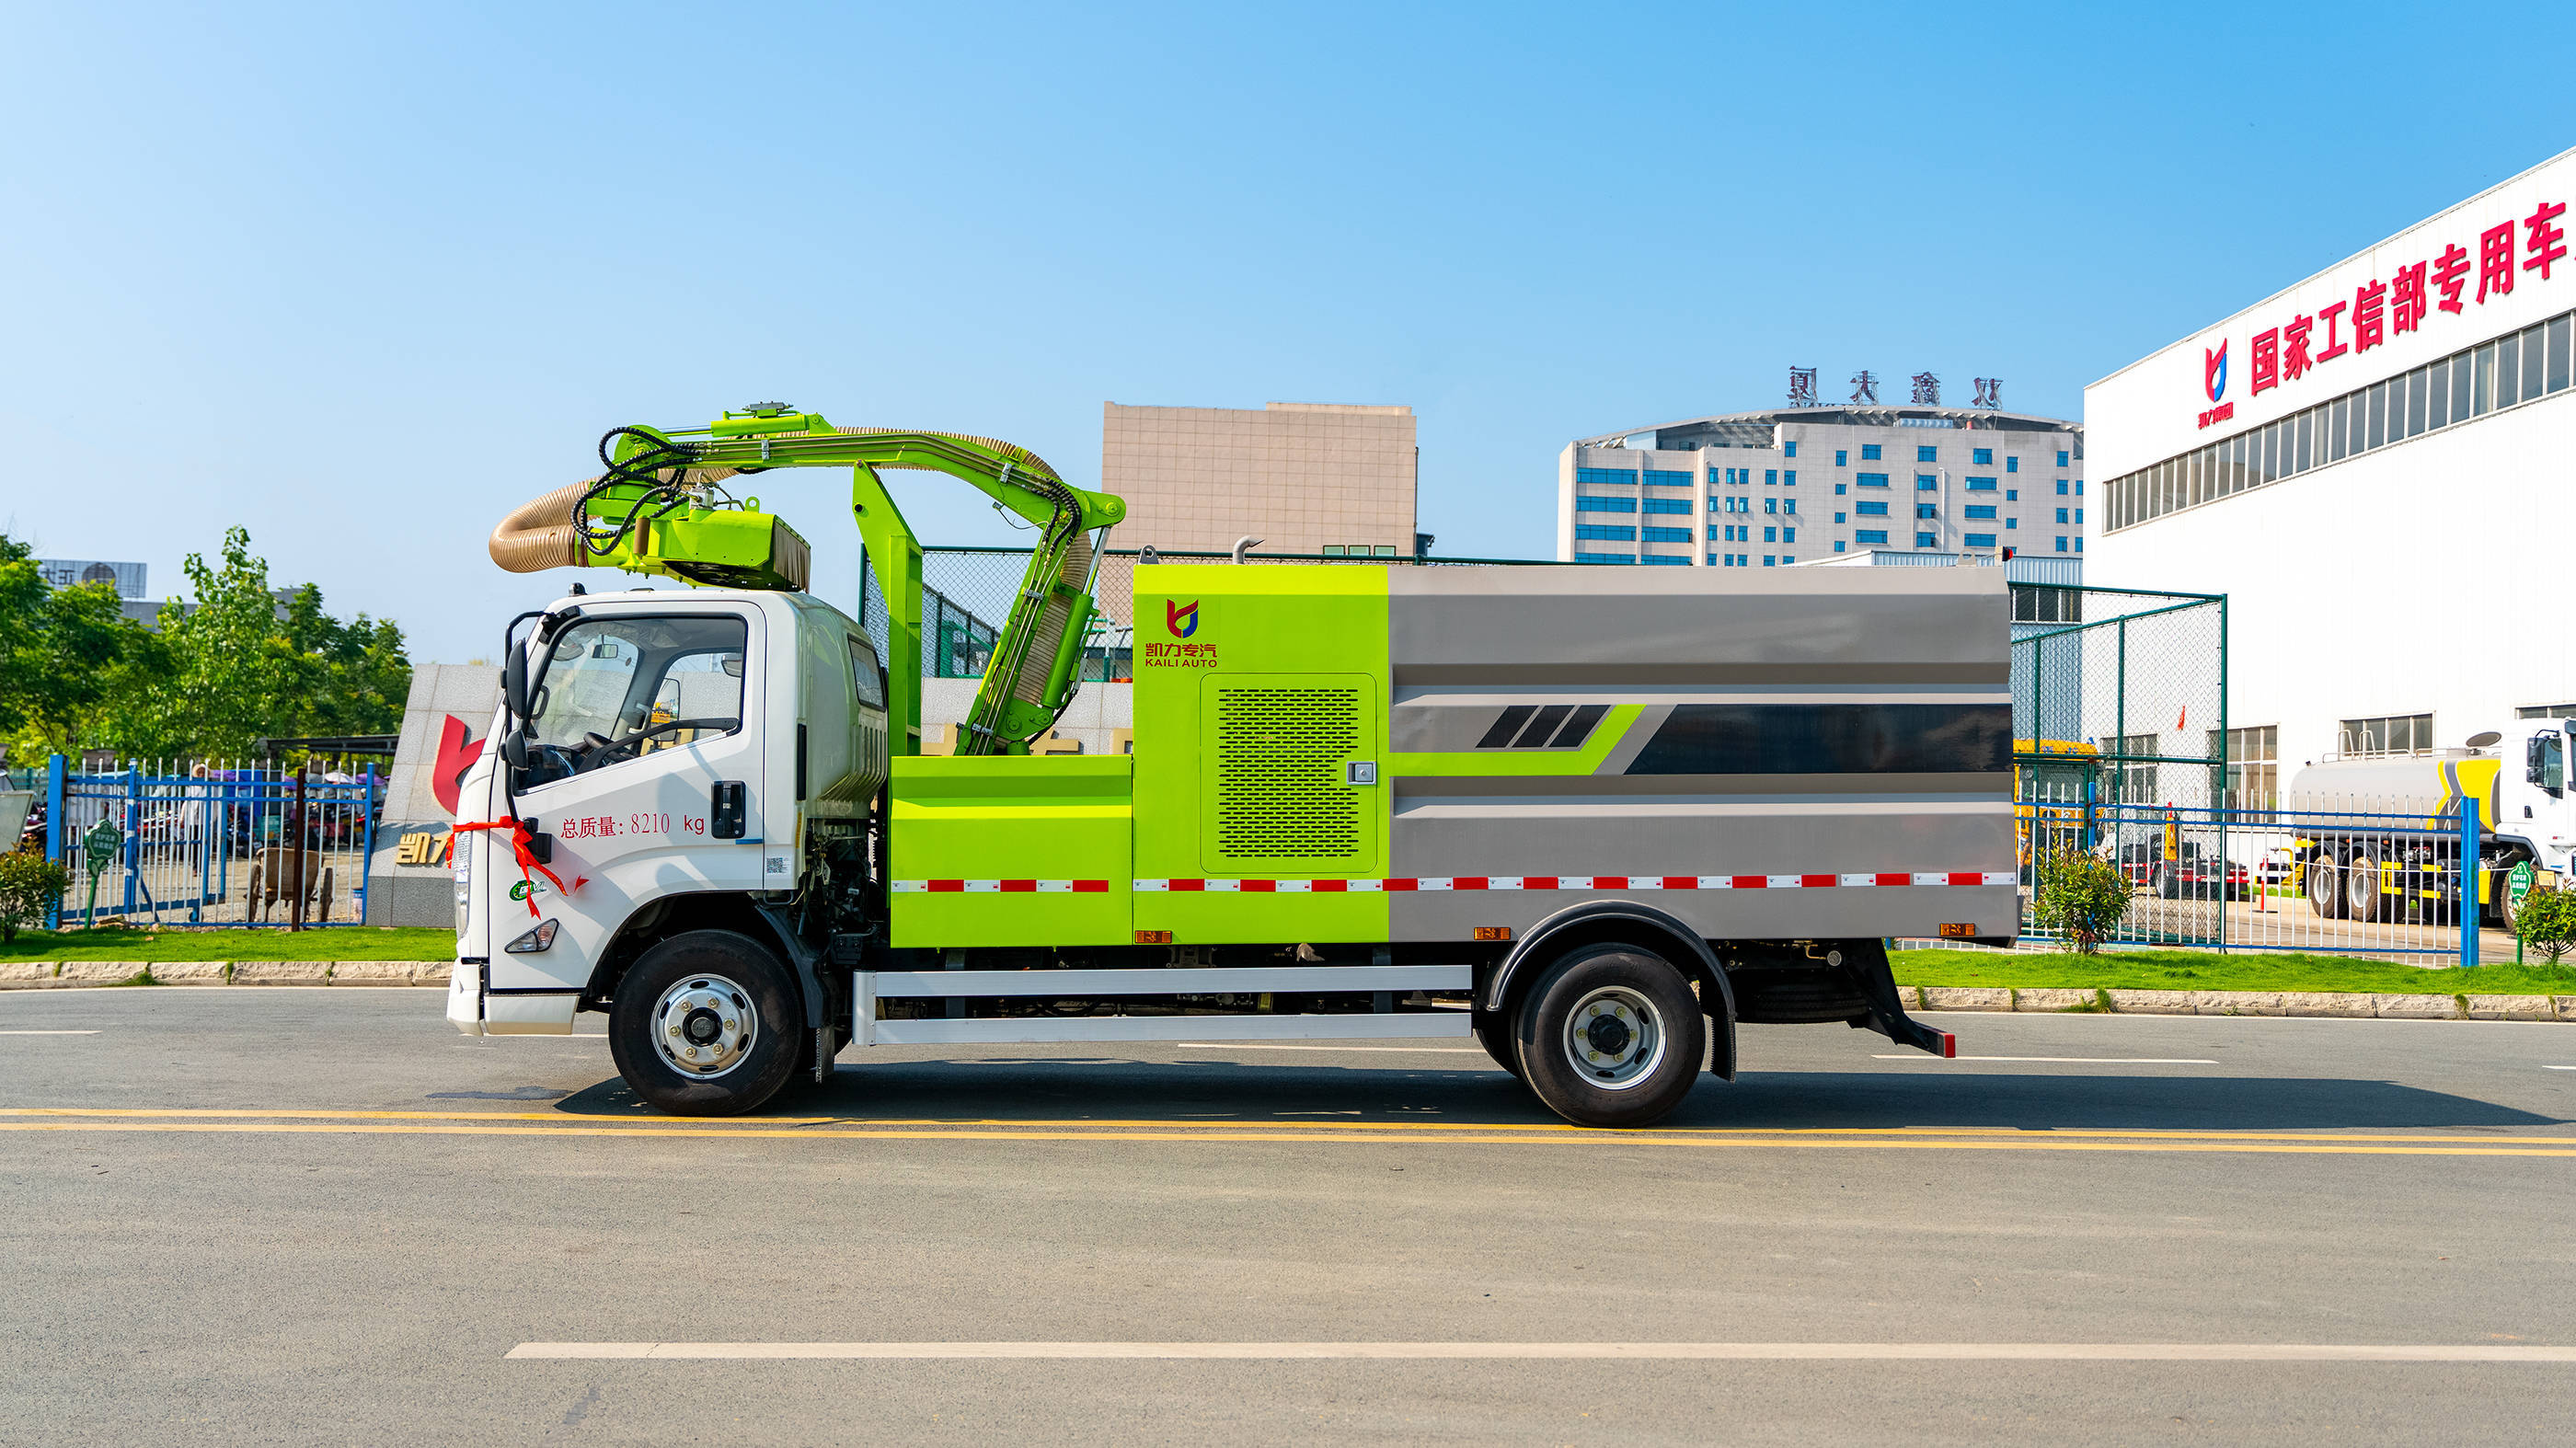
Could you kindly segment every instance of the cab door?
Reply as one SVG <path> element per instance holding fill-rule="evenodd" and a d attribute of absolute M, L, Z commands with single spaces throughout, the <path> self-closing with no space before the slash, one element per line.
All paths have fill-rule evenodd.
<path fill-rule="evenodd" d="M 638 905 L 676 893 L 762 889 L 764 619 L 756 606 L 719 601 L 661 604 L 639 601 L 596 604 L 558 632 L 531 667 L 526 766 L 514 790 L 517 814 L 550 838 L 552 880 L 539 871 L 512 882 L 491 928 L 494 986 L 582 985 L 609 937 Z M 542 950 L 511 952 L 507 944 L 549 919 L 558 921 L 556 937 Z M 505 846 L 493 855 L 506 877 L 518 874 Z"/>

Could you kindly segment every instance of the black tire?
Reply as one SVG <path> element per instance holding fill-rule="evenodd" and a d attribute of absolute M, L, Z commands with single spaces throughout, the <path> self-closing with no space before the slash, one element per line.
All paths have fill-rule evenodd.
<path fill-rule="evenodd" d="M 2381 889 L 2383 874 L 2378 857 L 2366 851 L 2356 853 L 2347 866 L 2344 880 L 2345 918 L 2365 922 L 2381 919 L 2386 912 Z"/>
<path fill-rule="evenodd" d="M 2153 868 L 2150 880 L 2150 888 L 2157 897 L 2169 900 L 2179 898 L 2181 893 L 2178 880 L 2170 868 L 2161 864 Z"/>
<path fill-rule="evenodd" d="M 2337 919 L 2343 915 L 2343 892 L 2341 874 L 2332 854 L 2322 852 L 2307 860 L 2304 873 L 2304 890 L 2313 913 L 2322 918 Z"/>
<path fill-rule="evenodd" d="M 1685 976 L 1661 956 L 1628 944 L 1601 944 L 1578 948 L 1549 968 L 1524 995 L 1515 1016 L 1513 1035 L 1523 1078 L 1546 1105 L 1572 1122 L 1590 1126 L 1637 1127 L 1656 1121 L 1677 1107 L 1696 1082 L 1707 1051 L 1707 1019 Z M 1592 1023 L 1582 1060 L 1573 1039 L 1578 1010 Z M 1617 1080 L 1612 1073 L 1633 1068 L 1633 1073 Z"/>
<path fill-rule="evenodd" d="M 1517 1054 L 1517 1048 L 1508 1016 L 1476 1012 L 1472 1029 L 1479 1043 L 1496 1064 L 1517 1079 L 1523 1075 Z"/>
<path fill-rule="evenodd" d="M 777 1096 L 811 1052 L 799 991 L 789 968 L 761 943 L 736 931 L 698 930 L 674 936 L 649 948 L 618 984 L 608 1032 L 614 1059 L 623 1079 L 652 1107 L 677 1116 L 726 1116 L 755 1110 Z M 725 998 L 749 1010 L 737 1012 L 721 1029 L 740 1030 L 738 1058 L 718 1074 L 695 1076 L 666 1060 L 657 1039 L 682 1023 L 659 1020 L 665 996 L 685 987 L 700 985 L 702 994 Z"/>

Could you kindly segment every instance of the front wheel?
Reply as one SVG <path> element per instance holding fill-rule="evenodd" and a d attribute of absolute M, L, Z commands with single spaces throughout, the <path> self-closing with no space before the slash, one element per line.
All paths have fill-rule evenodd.
<path fill-rule="evenodd" d="M 609 1029 L 612 1054 L 622 1077 L 653 1108 L 676 1115 L 723 1116 L 751 1111 L 770 1101 L 787 1085 L 804 1049 L 803 1015 L 794 979 L 774 954 L 751 937 L 731 931 L 699 930 L 674 936 L 648 949 L 618 984 Z"/>
<path fill-rule="evenodd" d="M 1571 1121 L 1592 1126 L 1631 1127 L 1647 1125 L 1674 1110 L 1695 1083 L 1707 1050 L 1706 1019 L 1683 974 L 1661 957 L 1631 945 L 1603 944 L 1578 949 L 1549 969 L 1523 997 L 1513 1026 L 1522 1077 L 1545 1104 Z"/>
<path fill-rule="evenodd" d="M 2342 911 L 2342 895 L 2340 873 L 2331 854 L 2321 853 L 2307 860 L 2304 873 L 2305 893 L 2315 916 L 2328 919 L 2340 918 Z"/>

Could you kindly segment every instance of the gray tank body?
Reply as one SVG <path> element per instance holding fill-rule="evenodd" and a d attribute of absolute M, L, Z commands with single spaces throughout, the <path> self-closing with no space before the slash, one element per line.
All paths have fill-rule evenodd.
<path fill-rule="evenodd" d="M 1496 769 L 1401 775 L 1391 782 L 1390 874 L 1428 879 L 1515 879 L 1518 888 L 1422 889 L 1389 899 L 1396 940 L 1457 940 L 1476 927 L 1506 926 L 1517 934 L 1570 903 L 1613 896 L 1648 899 L 1715 940 L 1930 936 L 1962 923 L 1984 938 L 2017 935 L 2007 587 L 1999 569 L 1395 569 L 1388 572 L 1393 751 L 1493 756 Z M 1545 754 L 1567 761 L 1551 773 L 1513 773 Z M 1571 763 L 1613 735 L 1616 739 L 1586 773 Z"/>

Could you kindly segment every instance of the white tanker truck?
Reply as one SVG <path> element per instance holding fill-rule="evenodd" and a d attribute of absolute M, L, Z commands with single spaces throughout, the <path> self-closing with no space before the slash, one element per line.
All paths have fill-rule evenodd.
<path fill-rule="evenodd" d="M 2469 736 L 2465 747 L 2424 754 L 2334 759 L 2306 765 L 2293 776 L 2283 805 L 2312 819 L 2292 843 L 2293 875 L 2317 915 L 2343 919 L 2457 921 L 2463 801 L 2476 808 L 2479 828 L 2474 893 L 2480 923 L 2511 929 L 2513 912 L 2502 877 L 2517 864 L 2529 862 L 2544 881 L 2570 879 L 2570 849 L 2576 849 L 2576 802 L 2569 799 L 2567 748 L 2576 719 L 2529 719 Z"/>

